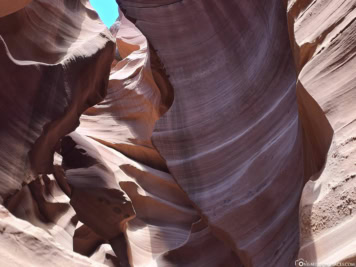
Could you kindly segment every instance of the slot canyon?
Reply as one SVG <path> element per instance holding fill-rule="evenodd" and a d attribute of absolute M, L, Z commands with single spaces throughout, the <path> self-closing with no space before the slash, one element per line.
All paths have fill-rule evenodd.
<path fill-rule="evenodd" d="M 0 0 L 0 266 L 59 266 L 177 267 L 279 267 L 302 266 L 356 266 L 356 187 L 356 0 L 117 0 L 119 17 L 110 28 L 106 26 L 88 0 Z"/>

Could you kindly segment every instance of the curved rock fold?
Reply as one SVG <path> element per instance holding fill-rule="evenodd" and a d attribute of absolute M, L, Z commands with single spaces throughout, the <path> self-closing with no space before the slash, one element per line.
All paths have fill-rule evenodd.
<path fill-rule="evenodd" d="M 117 0 L 121 10 L 119 17 L 110 30 L 103 24 L 88 0 L 0 1 L 0 184 L 0 263 L 5 266 L 158 266 L 211 267 L 294 266 L 297 259 L 320 264 L 356 263 L 352 230 L 355 224 L 356 193 L 355 180 L 355 82 L 354 73 L 355 1 L 321 1 L 233 0 L 225 1 L 203 0 Z"/>

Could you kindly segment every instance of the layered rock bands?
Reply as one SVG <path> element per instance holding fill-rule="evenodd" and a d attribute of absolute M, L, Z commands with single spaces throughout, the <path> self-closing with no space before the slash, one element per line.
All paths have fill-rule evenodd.
<path fill-rule="evenodd" d="M 354 214 L 356 209 L 355 162 L 356 158 L 355 113 L 356 94 L 354 76 L 355 1 L 245 0 L 118 0 L 121 14 L 109 31 L 87 0 L 0 1 L 0 201 L 0 263 L 4 266 L 182 266 L 186 267 L 246 266 L 294 266 L 297 259 L 319 264 L 354 263 L 355 259 L 353 229 L 356 222 Z"/>

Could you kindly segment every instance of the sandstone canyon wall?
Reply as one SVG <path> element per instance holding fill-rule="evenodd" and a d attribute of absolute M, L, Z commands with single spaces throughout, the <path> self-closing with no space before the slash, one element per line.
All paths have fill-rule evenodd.
<path fill-rule="evenodd" d="M 309 261 L 330 264 L 345 262 L 356 262 L 353 230 L 355 226 L 355 206 L 356 148 L 355 144 L 356 116 L 355 109 L 356 105 L 355 52 L 355 1 L 296 1 L 288 2 L 288 17 L 291 36 L 291 42 L 294 52 L 298 75 L 297 88 L 302 117 L 306 125 L 306 135 L 310 142 L 304 142 L 310 147 L 305 150 L 317 152 L 312 156 L 316 159 L 308 162 L 315 162 L 319 165 L 308 183 L 304 187 L 300 205 L 300 218 L 301 240 L 299 256 Z M 319 164 L 325 162 L 324 166 Z"/>
<path fill-rule="evenodd" d="M 353 68 L 354 52 L 353 46 L 355 1 L 294 1 L 138 0 L 118 0 L 122 13 L 109 31 L 86 0 L 0 1 L 0 175 L 0 239 L 1 266 L 212 266 L 294 266 L 297 258 L 320 263 L 356 262 L 353 233 L 356 192 L 353 183 L 355 176 L 355 96 Z"/>
<path fill-rule="evenodd" d="M 278 263 L 287 266 L 292 261 L 298 238 L 298 204 L 303 182 L 303 172 L 301 132 L 298 122 L 294 64 L 290 48 L 284 7 L 277 0 L 262 4 L 252 1 L 181 1 L 162 3 L 156 7 L 154 1 L 135 3 L 131 1 L 119 1 L 120 6 L 149 40 L 163 64 L 174 90 L 174 101 L 169 110 L 156 124 L 152 141 L 167 163 L 169 170 L 203 217 L 212 228 L 214 234 L 236 253 L 245 266 L 272 266 Z"/>

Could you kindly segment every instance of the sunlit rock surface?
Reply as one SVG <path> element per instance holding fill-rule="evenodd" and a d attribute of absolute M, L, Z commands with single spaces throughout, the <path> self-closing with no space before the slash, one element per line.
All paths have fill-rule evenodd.
<path fill-rule="evenodd" d="M 23 220 L 17 218 L 10 214 L 8 210 L 1 205 L 0 208 L 0 243 L 1 247 L 0 252 L 0 262 L 1 266 L 56 266 L 60 267 L 65 266 L 81 266 L 85 267 L 92 266 L 105 266 L 105 265 L 78 254 L 61 246 L 49 233 Z"/>
<path fill-rule="evenodd" d="M 138 29 L 121 14 L 117 36 L 117 44 L 120 61 L 114 60 L 112 66 L 107 95 L 104 101 L 86 111 L 81 118 L 81 126 L 75 131 L 80 135 L 69 135 L 77 144 L 78 149 L 87 151 L 94 150 L 98 152 L 96 156 L 91 152 L 84 153 L 86 157 L 91 156 L 102 161 L 110 171 L 111 175 L 104 175 L 93 170 L 83 169 L 88 167 L 84 160 L 79 163 L 82 168 L 66 169 L 66 176 L 74 191 L 78 187 L 71 182 L 80 179 L 86 184 L 91 179 L 90 185 L 95 185 L 85 199 L 86 204 L 89 196 L 98 197 L 100 188 L 114 182 L 125 192 L 131 201 L 132 207 L 136 217 L 129 219 L 125 227 L 121 227 L 130 252 L 132 266 L 196 266 L 210 264 L 219 265 L 223 264 L 238 265 L 238 259 L 234 254 L 212 235 L 209 227 L 201 219 L 184 192 L 180 188 L 168 171 L 165 162 L 151 143 L 152 132 L 156 121 L 167 109 L 167 104 L 170 100 L 171 96 L 165 91 L 160 90 L 154 79 L 154 74 L 157 78 L 160 73 L 153 73 L 147 40 Z M 93 229 L 95 224 L 107 231 L 101 217 L 116 212 L 114 206 L 112 211 L 103 211 L 103 215 L 94 217 L 87 221 L 81 220 Z M 197 255 L 203 247 L 210 251 L 209 256 L 184 258 L 186 253 Z M 110 242 L 114 250 L 121 250 L 115 243 Z M 68 152 L 63 152 L 64 164 L 68 157 Z M 102 237 L 106 233 L 100 233 L 101 229 L 96 230 Z M 114 237 L 120 233 L 114 233 L 107 240 Z M 106 207 L 111 205 L 103 201 Z M 111 184 L 110 189 L 116 188 Z M 80 158 L 78 154 L 73 158 Z M 69 163 L 74 161 L 69 158 Z"/>
<path fill-rule="evenodd" d="M 308 168 L 314 168 L 308 172 L 313 175 L 310 181 L 305 185 L 300 205 L 300 218 L 301 240 L 299 256 L 309 261 L 330 264 L 346 262 L 355 262 L 356 257 L 355 244 L 353 230 L 356 226 L 355 212 L 356 208 L 356 160 L 356 119 L 355 106 L 356 102 L 355 51 L 356 12 L 355 1 L 336 2 L 332 1 L 297 1 L 288 2 L 288 16 L 292 42 L 298 74 L 297 90 L 302 112 L 302 120 L 305 125 L 305 134 L 310 142 L 306 142 L 307 151 L 315 151 L 308 155 Z"/>
<path fill-rule="evenodd" d="M 0 184 L 0 220 L 1 266 L 162 266 L 207 267 L 294 266 L 298 257 L 316 263 L 355 262 L 354 237 L 356 197 L 355 177 L 355 97 L 353 68 L 354 52 L 354 1 L 292 1 L 134 0 L 118 0 L 121 9 L 119 18 L 111 28 L 107 29 L 87 0 L 38 0 L 34 1 L 0 1 Z"/>

